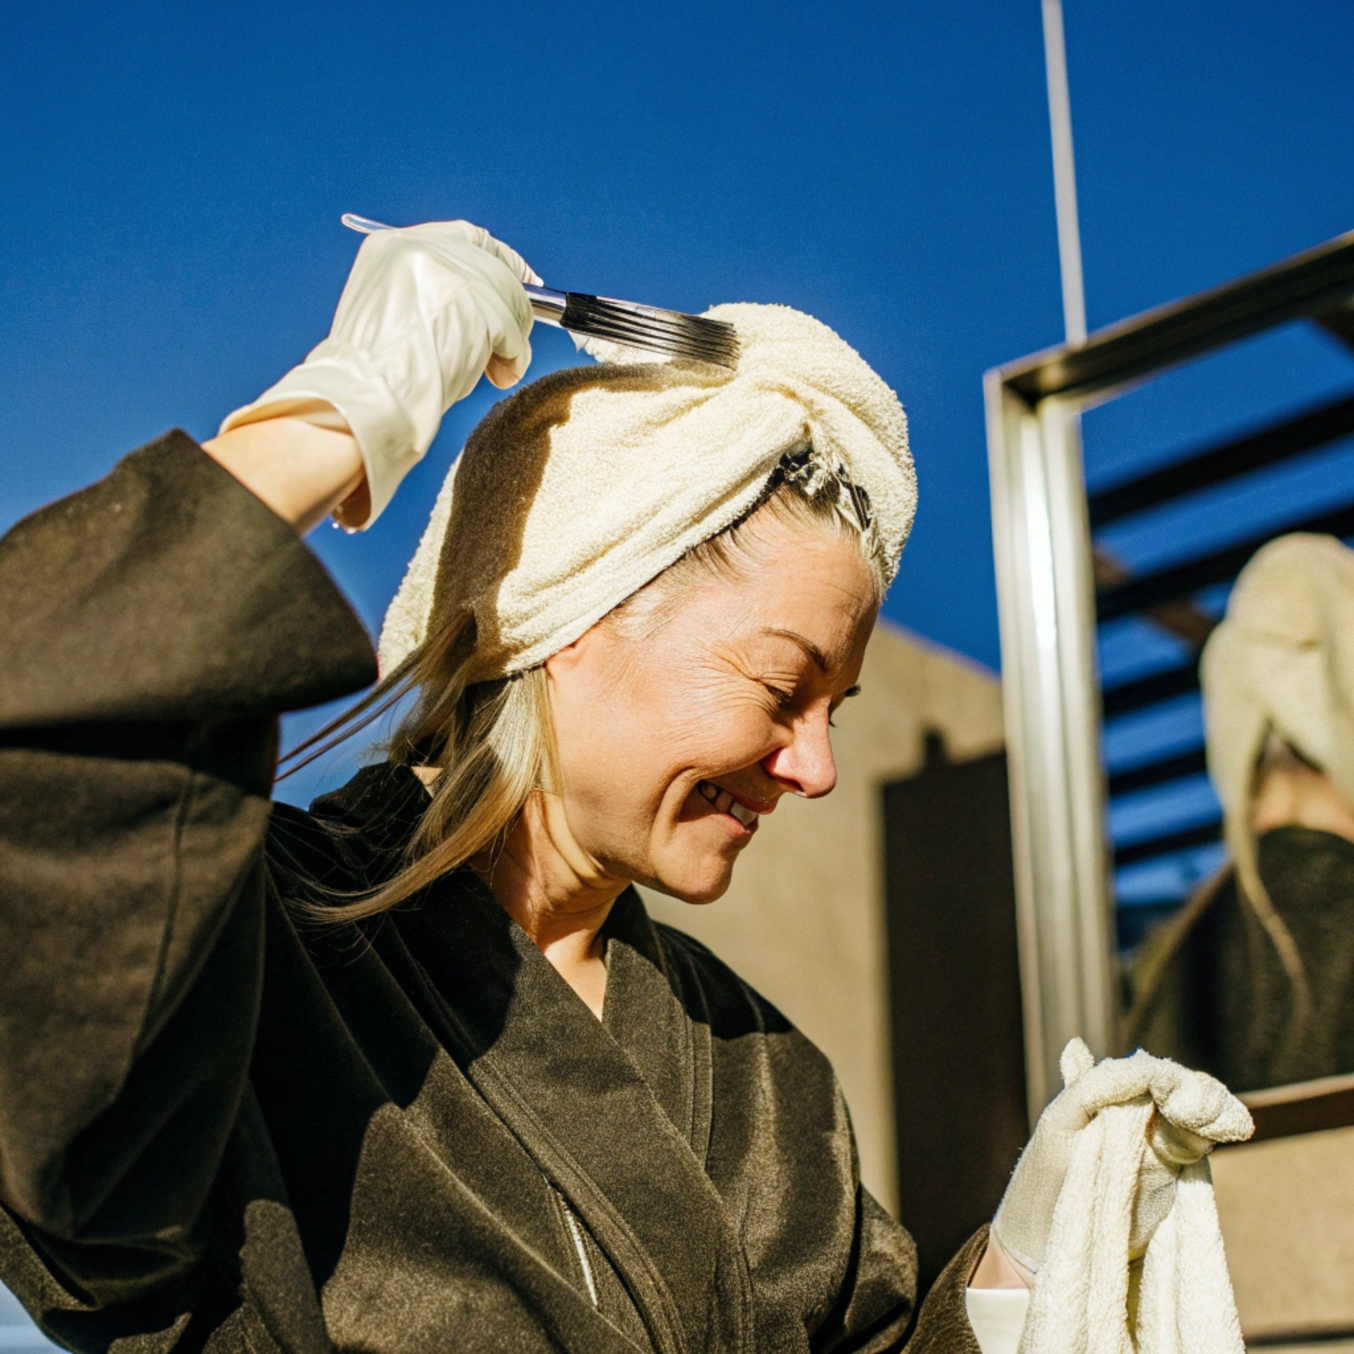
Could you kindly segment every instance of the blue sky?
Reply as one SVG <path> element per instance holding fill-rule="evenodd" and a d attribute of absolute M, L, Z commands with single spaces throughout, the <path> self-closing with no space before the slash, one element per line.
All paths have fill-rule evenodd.
<path fill-rule="evenodd" d="M 1059 340 L 1061 321 L 1038 0 L 870 4 L 444 5 L 141 3 L 111 6 L 48 4 L 9 11 L 0 70 L 0 177 L 6 216 L 0 247 L 0 526 L 103 473 L 120 454 L 175 424 L 202 438 L 322 338 L 357 241 L 337 224 L 346 209 L 397 222 L 460 215 L 483 223 L 519 248 L 552 283 L 695 310 L 722 300 L 784 301 L 819 315 L 860 348 L 908 406 L 922 489 L 920 517 L 887 614 L 993 667 L 999 663 L 981 399 L 983 369 Z M 1354 8 L 1345 0 L 1279 7 L 1254 0 L 1065 0 L 1091 327 L 1247 271 L 1354 226 Z M 1088 425 L 1088 467 L 1100 477 L 1348 381 L 1354 367 L 1305 336 L 1274 356 L 1260 345 L 1204 387 L 1177 382 L 1150 405 Z M 494 395 L 484 387 L 448 417 L 438 443 L 374 531 L 355 540 L 321 529 L 314 542 L 374 626 L 397 583 L 447 463 Z M 538 371 L 574 360 L 567 339 L 538 330 Z"/>

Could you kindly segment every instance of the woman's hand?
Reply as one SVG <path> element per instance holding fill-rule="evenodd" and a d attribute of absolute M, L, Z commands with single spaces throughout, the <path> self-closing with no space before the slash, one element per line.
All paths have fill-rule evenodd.
<path fill-rule="evenodd" d="M 1075 1136 L 1107 1102 L 1095 1074 L 1094 1058 L 1081 1040 L 1072 1041 L 1061 1057 L 1065 1090 L 1042 1112 L 1029 1143 L 1022 1153 L 991 1227 L 1004 1255 L 1014 1264 L 1028 1285 L 1042 1265 L 1051 1228 L 1054 1209 L 1069 1167 Z M 1145 1067 L 1141 1092 L 1147 1091 Z"/>
<path fill-rule="evenodd" d="M 1129 1245 L 1131 1258 L 1142 1257 L 1155 1229 L 1170 1211 L 1180 1170 L 1205 1155 L 1217 1141 L 1240 1141 L 1251 1134 L 1250 1116 L 1218 1080 L 1142 1052 L 1096 1064 L 1084 1042 L 1071 1040 L 1061 1059 L 1065 1090 L 1045 1109 L 1016 1168 L 993 1223 L 992 1232 L 1006 1256 L 1029 1284 L 1044 1263 L 1054 1212 L 1070 1164 L 1076 1136 L 1103 1108 L 1151 1099 L 1155 1107 L 1140 1164 Z"/>
<path fill-rule="evenodd" d="M 520 381 L 531 359 L 529 335 L 534 317 L 522 283 L 539 280 L 520 256 L 479 227 L 458 220 L 372 233 L 363 243 L 338 305 L 329 337 L 259 399 L 230 415 L 208 450 L 231 469 L 234 459 L 247 463 L 294 444 L 316 453 L 309 469 L 332 458 L 335 475 L 344 459 L 340 438 L 346 438 L 359 455 L 366 485 L 365 503 L 358 484 L 329 486 L 346 508 L 341 519 L 348 526 L 369 526 L 383 511 L 405 474 L 426 452 L 448 407 L 471 391 L 482 373 L 502 388 Z M 294 427 L 254 435 L 251 454 L 232 450 L 226 439 L 252 425 L 280 421 L 308 424 L 330 438 L 308 439 Z M 318 481 L 306 492 L 285 492 L 285 467 L 268 476 L 275 498 L 320 501 Z M 271 498 L 245 480 L 267 503 Z M 282 512 L 299 524 L 307 518 Z M 312 479 L 297 463 L 301 479 Z"/>

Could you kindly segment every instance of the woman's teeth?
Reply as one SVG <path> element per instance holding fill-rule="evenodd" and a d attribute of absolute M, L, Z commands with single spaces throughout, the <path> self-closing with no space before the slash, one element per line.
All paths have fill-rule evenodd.
<path fill-rule="evenodd" d="M 745 827 L 749 827 L 757 822 L 759 815 L 736 801 L 728 791 L 722 790 L 709 781 L 700 781 L 697 787 L 702 796 L 717 809 L 732 816 Z"/>

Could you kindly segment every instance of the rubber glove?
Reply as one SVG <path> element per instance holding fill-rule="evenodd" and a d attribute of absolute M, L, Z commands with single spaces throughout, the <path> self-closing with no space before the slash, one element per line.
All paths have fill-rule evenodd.
<path fill-rule="evenodd" d="M 446 410 L 473 389 L 482 373 L 501 388 L 517 383 L 532 358 L 528 339 L 534 316 L 522 283 L 541 281 L 520 256 L 480 227 L 461 220 L 376 232 L 364 239 L 340 299 L 328 338 L 257 400 L 229 415 L 219 431 L 285 415 L 352 432 L 365 465 L 371 512 L 360 527 L 367 529 L 386 507 L 403 478 L 429 448 Z"/>
<path fill-rule="evenodd" d="M 1248 1111 L 1230 1093 L 1224 1084 L 1205 1073 L 1192 1071 L 1166 1059 L 1158 1059 L 1150 1090 L 1156 1103 L 1140 1168 L 1129 1243 L 1131 1261 L 1143 1258 L 1151 1238 L 1174 1204 L 1176 1186 L 1182 1169 L 1204 1158 L 1219 1141 L 1238 1141 L 1250 1136 L 1254 1128 Z"/>
<path fill-rule="evenodd" d="M 1217 1141 L 1240 1141 L 1253 1131 L 1248 1113 L 1218 1080 L 1140 1051 L 1127 1058 L 1106 1059 L 1097 1065 L 1083 1041 L 1074 1038 L 1065 1049 L 1060 1064 L 1066 1089 L 1043 1111 L 1029 1144 L 1022 1154 L 991 1228 L 1007 1255 L 1030 1283 L 1044 1262 L 1055 1207 L 1066 1176 L 1076 1135 L 1102 1108 L 1151 1098 L 1156 1108 L 1142 1156 L 1130 1238 L 1130 1259 L 1141 1258 L 1156 1228 L 1171 1210 L 1180 1169 L 1204 1156 Z"/>

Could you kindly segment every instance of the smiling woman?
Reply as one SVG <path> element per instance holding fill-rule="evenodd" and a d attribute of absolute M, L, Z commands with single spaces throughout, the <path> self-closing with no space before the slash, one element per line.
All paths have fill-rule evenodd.
<path fill-rule="evenodd" d="M 529 362 L 523 261 L 478 229 L 454 222 L 394 232 L 364 244 L 329 340 L 201 449 L 177 432 L 129 456 L 106 480 L 27 519 L 0 546 L 0 597 L 9 628 L 0 692 L 0 921 L 22 963 L 0 989 L 0 1086 L 26 1086 L 0 1103 L 0 1274 L 54 1339 L 75 1349 L 257 1351 L 512 1349 L 527 1351 L 979 1351 L 964 1290 L 976 1267 L 1004 1283 L 1003 1255 L 976 1235 L 917 1313 L 912 1241 L 861 1186 L 850 1120 L 829 1063 L 782 1015 L 697 942 L 648 918 L 635 882 L 693 904 L 714 901 L 781 796 L 822 797 L 834 788 L 830 716 L 855 690 L 874 619 L 911 523 L 915 492 L 901 406 L 855 352 L 818 322 L 780 307 L 724 306 L 742 341 L 736 373 L 632 358 L 548 376 L 495 407 L 456 464 L 381 636 L 385 676 L 337 735 L 412 694 L 383 759 L 304 812 L 270 802 L 278 713 L 359 689 L 375 676 L 367 636 L 297 534 L 327 514 L 369 523 L 431 440 L 441 411 L 482 373 L 511 384 Z"/>
<path fill-rule="evenodd" d="M 514 745 L 541 774 L 520 806 L 504 800 L 505 823 L 482 822 L 480 837 L 460 846 L 503 905 L 598 1016 L 602 1014 L 606 975 L 602 928 L 613 900 L 636 882 L 691 903 L 711 902 L 726 892 L 737 857 L 784 792 L 812 798 L 829 792 L 836 781 L 827 726 L 831 712 L 854 688 L 878 604 L 877 581 L 832 507 L 819 507 L 796 486 L 786 485 L 746 521 L 709 543 L 723 546 L 684 559 L 537 669 L 507 680 L 535 688 L 536 726 Z M 412 759 L 432 744 L 448 747 L 417 713 L 396 742 Z M 407 895 L 399 876 L 358 913 Z M 462 764 L 474 755 L 472 733 L 451 756 Z M 526 785 L 528 778 L 503 765 L 498 774 Z M 496 734 L 491 725 L 480 735 L 487 744 Z M 443 857 L 439 872 L 460 863 Z M 434 788 L 440 775 L 422 773 Z"/>

